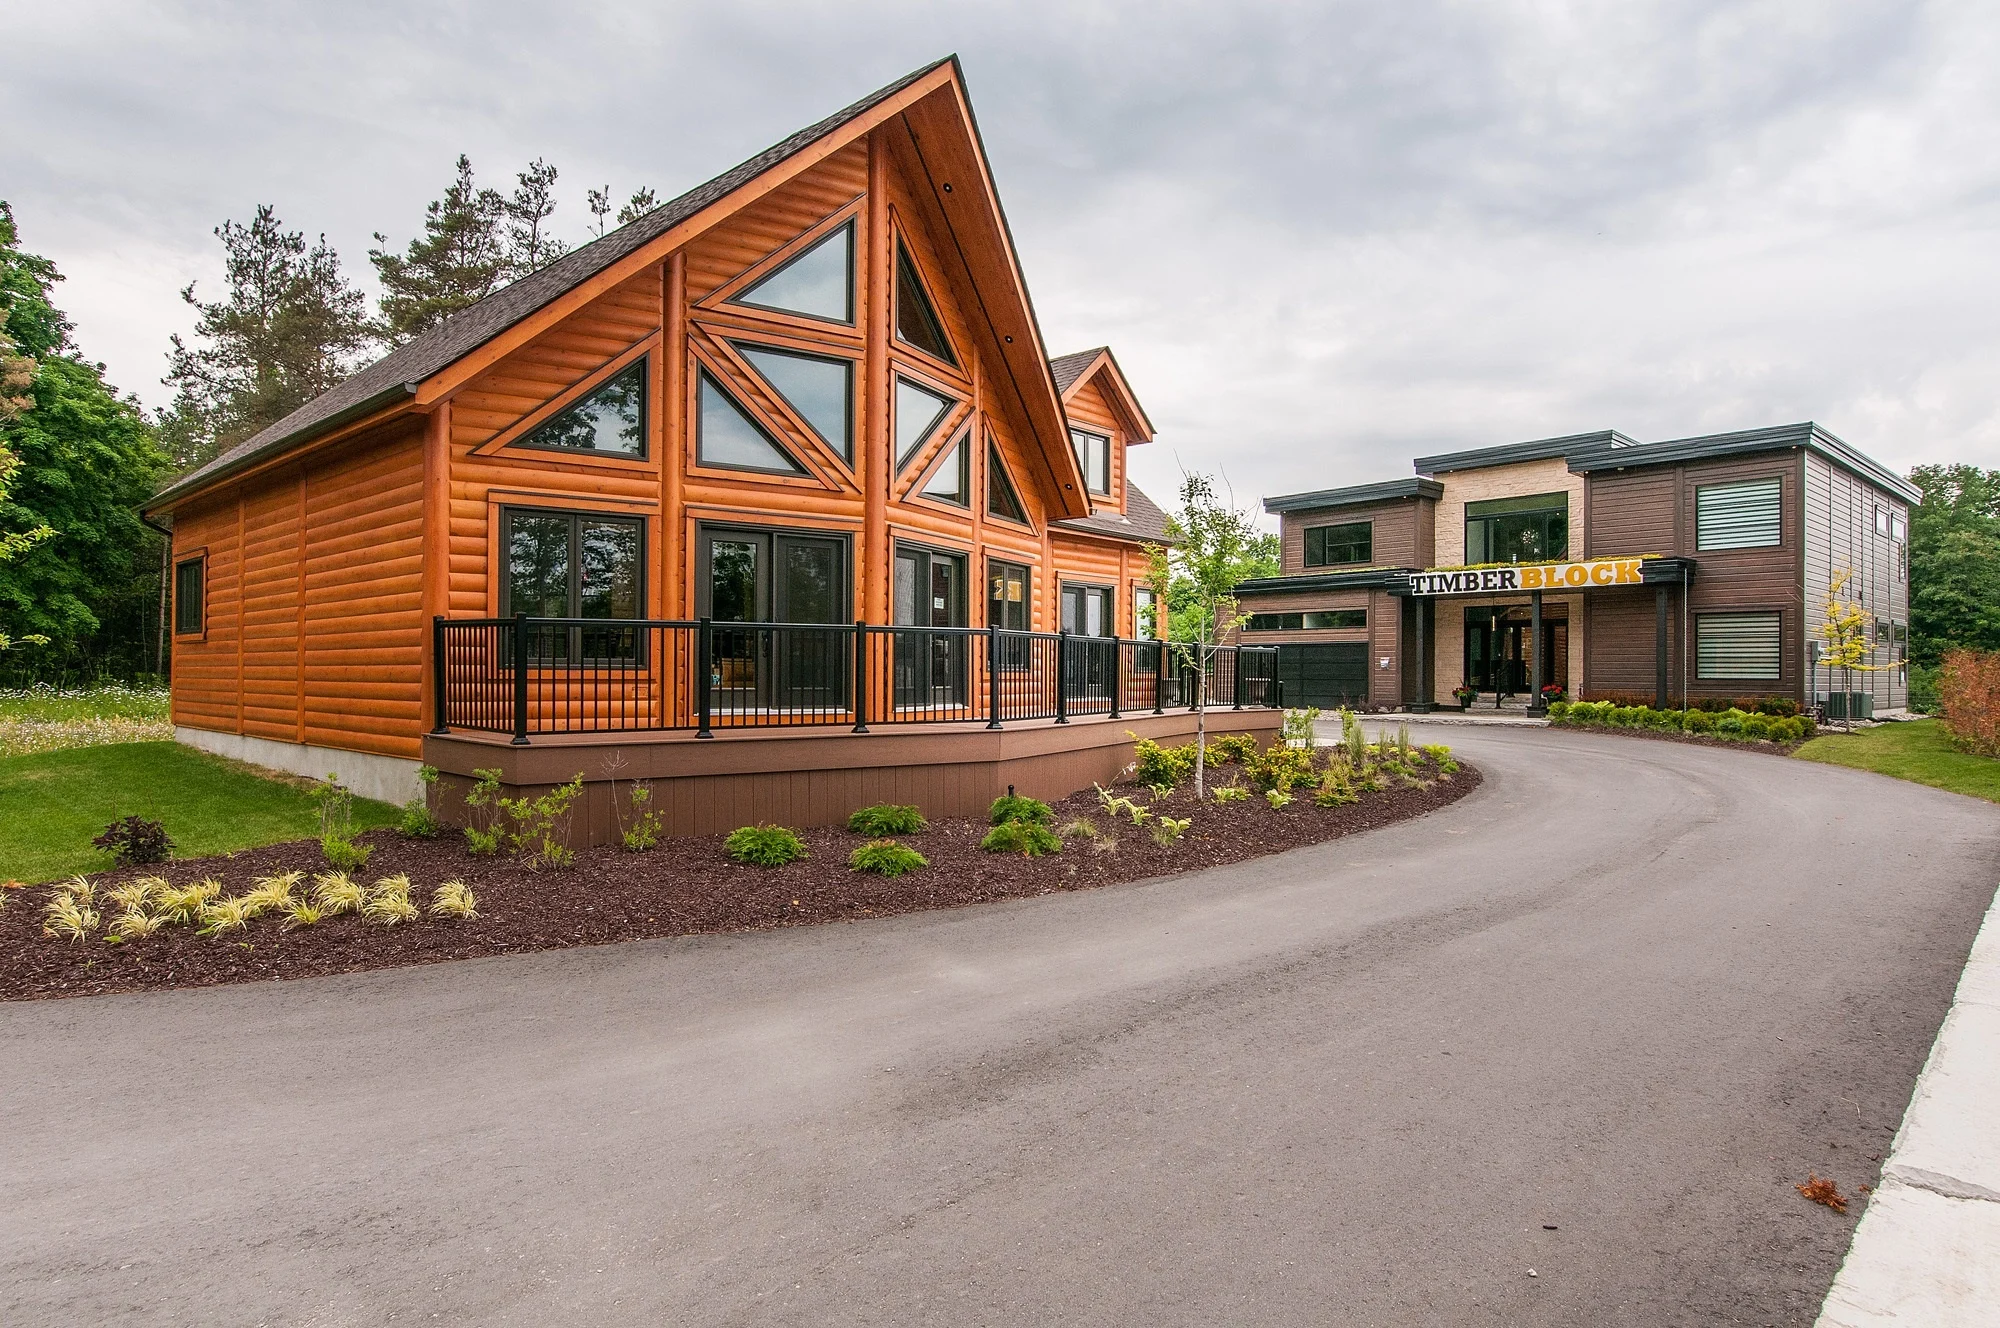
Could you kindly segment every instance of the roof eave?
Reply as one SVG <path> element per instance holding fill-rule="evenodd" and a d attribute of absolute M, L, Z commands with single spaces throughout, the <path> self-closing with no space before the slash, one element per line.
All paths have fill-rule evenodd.
<path fill-rule="evenodd" d="M 376 414 L 383 414 L 383 422 L 395 417 L 395 407 L 414 405 L 420 384 L 408 382 L 389 387 L 296 433 L 281 436 L 262 447 L 212 471 L 170 482 L 141 508 L 142 512 L 151 514 L 206 489 L 213 487 L 286 453 L 297 450 L 317 439 Z"/>

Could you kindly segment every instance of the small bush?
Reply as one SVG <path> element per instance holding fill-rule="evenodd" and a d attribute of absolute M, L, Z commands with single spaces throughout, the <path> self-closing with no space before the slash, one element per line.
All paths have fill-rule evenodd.
<path fill-rule="evenodd" d="M 502 769 L 474 769 L 475 783 L 465 796 L 466 805 L 474 812 L 464 830 L 469 852 L 476 856 L 496 855 L 503 843 L 505 834 L 505 817 L 502 807 L 501 785 Z"/>
<path fill-rule="evenodd" d="M 623 849 L 633 853 L 650 851 L 658 845 L 663 832 L 663 819 L 660 813 L 651 807 L 653 792 L 651 783 L 634 781 L 628 792 L 628 803 L 634 817 L 632 824 L 626 826 L 620 816 L 620 835 Z"/>
<path fill-rule="evenodd" d="M 134 814 L 113 822 L 91 842 L 95 847 L 109 852 L 118 866 L 151 864 L 166 861 L 172 852 L 173 844 L 161 823 Z"/>
<path fill-rule="evenodd" d="M 337 872 L 349 872 L 363 869 L 372 854 L 372 846 L 358 843 L 346 838 L 328 837 L 321 840 L 322 854 L 327 865 Z"/>
<path fill-rule="evenodd" d="M 284 929 L 291 930 L 317 924 L 327 915 L 324 909 L 308 898 L 295 898 L 285 908 L 286 919 L 283 925 Z"/>
<path fill-rule="evenodd" d="M 211 879 L 193 885 L 176 888 L 163 883 L 153 892 L 153 913 L 169 925 L 190 925 L 198 919 L 205 904 L 220 892 L 220 885 Z"/>
<path fill-rule="evenodd" d="M 392 926 L 417 919 L 421 914 L 411 898 L 412 884 L 406 873 L 380 879 L 369 889 L 361 910 L 362 916 L 381 925 Z"/>
<path fill-rule="evenodd" d="M 1135 744 L 1135 774 L 1139 782 L 1150 786 L 1159 785 L 1174 787 L 1191 776 L 1194 768 L 1197 746 L 1193 742 L 1177 747 L 1165 747 L 1148 738 L 1139 738 Z"/>
<path fill-rule="evenodd" d="M 43 934 L 49 937 L 68 940 L 73 943 L 86 940 L 99 923 L 99 913 L 69 894 L 58 891 L 45 905 Z"/>
<path fill-rule="evenodd" d="M 1213 800 L 1219 803 L 1229 803 L 1247 800 L 1250 792 L 1248 788 L 1238 785 L 1230 785 L 1212 789 L 1210 795 Z"/>
<path fill-rule="evenodd" d="M 1154 821 L 1149 831 L 1157 844 L 1167 846 L 1179 841 L 1185 834 L 1191 823 L 1191 818 L 1176 818 L 1161 816 Z"/>
<path fill-rule="evenodd" d="M 1294 787 L 1312 783 L 1317 775 L 1311 752 L 1306 749 L 1290 747 L 1278 742 L 1245 764 L 1245 773 L 1259 790 L 1287 792 Z"/>
<path fill-rule="evenodd" d="M 1744 735 L 1746 716 L 1740 711 L 1731 708 L 1716 719 L 1715 731 L 1720 737 L 1740 737 Z"/>
<path fill-rule="evenodd" d="M 1206 763 L 1214 765 L 1241 764 L 1257 755 L 1259 748 L 1256 736 L 1248 733 L 1238 733 L 1219 736 L 1209 742 L 1206 751 Z"/>
<path fill-rule="evenodd" d="M 742 827 L 732 832 L 725 841 L 725 850 L 732 859 L 740 863 L 768 868 L 781 866 L 808 856 L 807 849 L 796 833 L 785 827 L 767 824 Z"/>
<path fill-rule="evenodd" d="M 1283 714 L 1281 734 L 1282 740 L 1289 746 L 1312 747 L 1314 739 L 1314 725 L 1322 713 L 1316 706 L 1300 709 L 1287 709 Z"/>
<path fill-rule="evenodd" d="M 1024 822 L 1046 826 L 1053 821 L 1053 812 L 1049 804 L 1033 798 L 1007 794 L 995 799 L 989 808 L 989 823 L 996 826 L 1009 822 Z"/>
<path fill-rule="evenodd" d="M 1981 756 L 2000 757 L 2000 652 L 1986 652 L 1968 649 L 1954 649 L 1946 653 L 1937 677 L 1937 708 L 1952 744 L 1962 751 Z"/>
<path fill-rule="evenodd" d="M 879 839 L 855 848 L 850 855 L 848 863 L 850 870 L 894 878 L 928 866 L 928 861 L 921 853 L 892 839 Z"/>
<path fill-rule="evenodd" d="M 166 925 L 165 919 L 135 910 L 127 910 L 114 919 L 110 927 L 112 933 L 120 942 L 129 942 L 150 935 Z"/>
<path fill-rule="evenodd" d="M 1280 810 L 1289 805 L 1295 800 L 1290 792 L 1274 788 L 1266 791 L 1264 795 L 1265 799 L 1273 810 Z"/>
<path fill-rule="evenodd" d="M 574 851 L 568 847 L 569 827 L 575 802 L 583 795 L 583 776 L 580 771 L 572 780 L 537 797 L 500 798 L 496 804 L 509 820 L 507 834 L 513 853 L 532 869 L 565 869 L 574 862 Z"/>
<path fill-rule="evenodd" d="M 136 877 L 112 887 L 107 893 L 108 901 L 127 912 L 146 912 L 157 891 L 169 888 L 168 883 L 160 877 Z"/>
<path fill-rule="evenodd" d="M 439 771 L 425 763 L 419 767 L 418 778 L 423 787 L 416 797 L 404 804 L 399 822 L 399 831 L 407 837 L 432 840 L 440 833 L 441 824 L 430 809 L 431 791 L 439 779 Z"/>
<path fill-rule="evenodd" d="M 1683 716 L 1683 730 L 1691 734 L 1703 735 L 1714 734 L 1716 719 L 1713 713 L 1690 708 Z"/>
<path fill-rule="evenodd" d="M 1344 766 L 1329 769 L 1319 783 L 1314 793 L 1314 802 L 1321 807 L 1335 807 L 1357 803 L 1359 798 Z"/>
<path fill-rule="evenodd" d="M 1076 839 L 1095 841 L 1101 838 L 1103 833 L 1094 821 L 1079 817 L 1070 820 L 1057 829 L 1057 835 L 1065 841 Z"/>
<path fill-rule="evenodd" d="M 447 881 L 434 889 L 428 911 L 433 916 L 469 921 L 477 918 L 474 892 L 461 881 Z"/>
<path fill-rule="evenodd" d="M 984 851 L 999 853 L 1018 853 L 1027 857 L 1059 853 L 1063 842 L 1044 824 L 1028 821 L 1012 820 L 995 824 L 982 840 L 980 846 Z"/>
<path fill-rule="evenodd" d="M 269 912 L 286 910 L 293 900 L 292 890 L 304 879 L 304 872 L 295 871 L 259 877 L 253 883 L 253 889 L 243 897 L 253 917 Z"/>
<path fill-rule="evenodd" d="M 879 804 L 857 810 L 850 815 L 846 823 L 848 831 L 876 838 L 920 833 L 928 828 L 928 823 L 918 807 L 912 805 Z"/>
<path fill-rule="evenodd" d="M 213 937 L 227 932 L 243 930 L 256 915 L 254 907 L 244 898 L 230 897 L 212 900 L 203 907 L 199 917 L 202 924 L 198 934 Z"/>

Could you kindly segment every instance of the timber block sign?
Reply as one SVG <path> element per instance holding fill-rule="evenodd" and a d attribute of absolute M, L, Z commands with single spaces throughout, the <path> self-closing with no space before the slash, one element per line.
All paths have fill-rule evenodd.
<path fill-rule="evenodd" d="M 1619 558 L 1573 562 L 1462 569 L 1430 569 L 1409 573 L 1409 594 L 1417 596 L 1488 593 L 1531 590 L 1573 590 L 1637 585 L 1643 582 L 1643 558 Z"/>

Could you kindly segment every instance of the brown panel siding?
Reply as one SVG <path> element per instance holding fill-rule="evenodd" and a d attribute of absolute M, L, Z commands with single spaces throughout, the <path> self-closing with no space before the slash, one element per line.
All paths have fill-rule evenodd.
<path fill-rule="evenodd" d="M 1373 523 L 1371 565 L 1381 567 L 1427 565 L 1431 542 L 1424 531 L 1431 518 L 1429 499 L 1397 499 L 1386 503 L 1282 513 L 1281 518 L 1281 571 L 1288 575 L 1339 569 L 1306 567 L 1304 556 L 1304 532 L 1307 528 L 1367 521 Z"/>

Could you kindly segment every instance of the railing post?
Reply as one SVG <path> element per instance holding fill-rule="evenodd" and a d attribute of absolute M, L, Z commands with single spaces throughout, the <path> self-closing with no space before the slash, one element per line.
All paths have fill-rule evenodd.
<path fill-rule="evenodd" d="M 1232 663 L 1233 687 L 1232 709 L 1240 710 L 1243 706 L 1244 689 L 1243 660 L 1242 647 L 1232 647 Z"/>
<path fill-rule="evenodd" d="M 1111 651 L 1113 659 L 1112 682 L 1109 717 L 1114 720 L 1120 718 L 1121 711 L 1120 704 L 1124 677 L 1123 658 L 1123 642 L 1114 638 L 1111 644 Z"/>
<path fill-rule="evenodd" d="M 431 733 L 441 735 L 448 733 L 447 712 L 447 686 L 445 672 L 445 617 L 436 614 L 433 618 L 432 647 L 434 724 Z"/>
<path fill-rule="evenodd" d="M 854 677 L 852 690 L 853 698 L 852 707 L 855 721 L 852 731 L 856 733 L 864 733 L 868 731 L 866 719 L 867 681 L 867 629 L 864 621 L 857 619 L 854 625 L 855 645 L 853 657 Z"/>
<path fill-rule="evenodd" d="M 987 698 L 989 714 L 988 730 L 996 730 L 1002 728 L 1000 708 L 1001 702 L 1000 673 L 1000 639 L 998 625 L 990 622 L 987 629 Z"/>
<path fill-rule="evenodd" d="M 698 738 L 712 738 L 711 721 L 713 681 L 712 642 L 712 625 L 710 617 L 700 617 L 697 623 L 697 682 Z"/>
<path fill-rule="evenodd" d="M 1056 675 L 1057 688 L 1056 705 L 1056 724 L 1068 724 L 1069 636 L 1067 628 L 1061 628 L 1057 635 L 1058 657 Z"/>
<path fill-rule="evenodd" d="M 514 623 L 515 637 L 514 652 L 513 745 L 524 745 L 528 744 L 528 675 L 530 654 L 528 645 L 527 626 L 528 620 L 526 614 L 517 614 Z"/>
<path fill-rule="evenodd" d="M 1155 697 L 1154 714 L 1164 714 L 1164 691 L 1167 674 L 1167 644 L 1157 640 L 1153 643 L 1155 651 Z"/>

